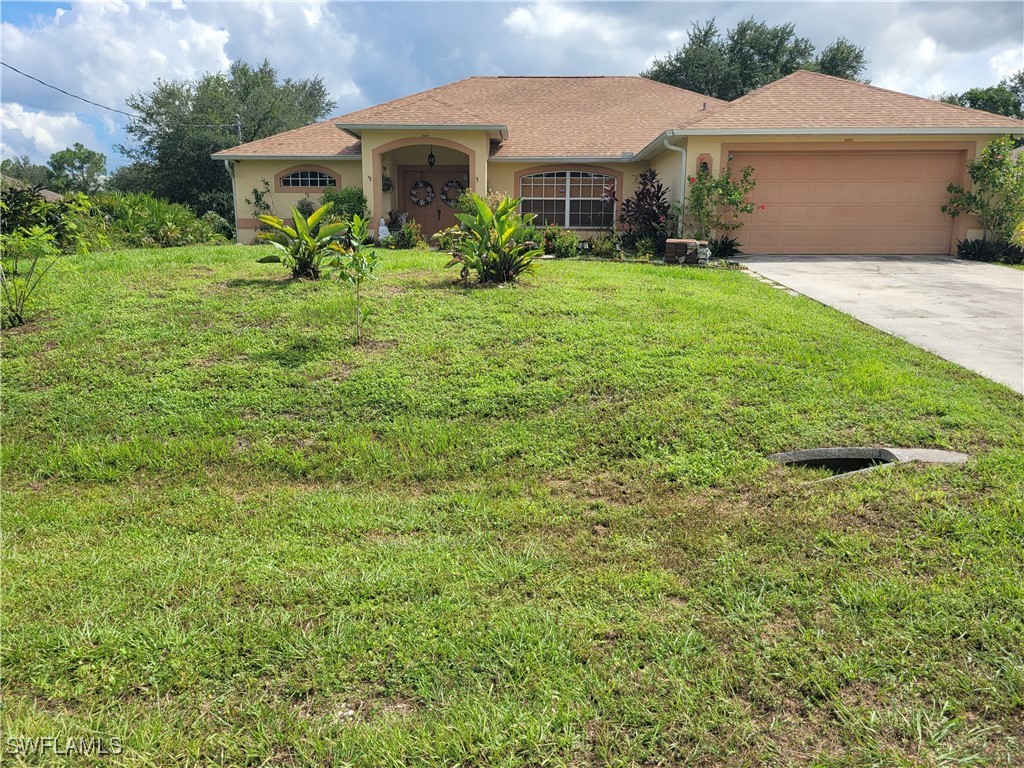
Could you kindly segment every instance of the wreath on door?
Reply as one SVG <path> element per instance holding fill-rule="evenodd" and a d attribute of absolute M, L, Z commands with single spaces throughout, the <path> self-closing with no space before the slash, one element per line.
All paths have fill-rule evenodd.
<path fill-rule="evenodd" d="M 410 201 L 420 207 L 424 207 L 433 202 L 435 195 L 434 189 L 431 183 L 421 178 L 411 186 L 409 195 Z"/>
<path fill-rule="evenodd" d="M 441 192 L 441 197 L 444 203 L 454 209 L 458 204 L 459 199 L 465 191 L 465 187 L 461 183 L 456 180 L 450 180 L 443 185 Z"/>

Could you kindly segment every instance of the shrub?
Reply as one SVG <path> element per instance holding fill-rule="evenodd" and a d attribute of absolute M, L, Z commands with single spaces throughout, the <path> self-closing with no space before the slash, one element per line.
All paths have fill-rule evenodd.
<path fill-rule="evenodd" d="M 598 259 L 615 259 L 618 255 L 618 248 L 616 240 L 613 236 L 607 235 L 595 238 L 590 241 L 589 256 Z"/>
<path fill-rule="evenodd" d="M 55 201 L 47 201 L 40 196 L 40 189 L 19 183 L 5 182 L 0 186 L 0 234 L 11 234 L 18 231 L 26 233 L 38 227 L 53 236 L 53 243 L 59 250 L 83 252 L 107 245 L 102 233 L 103 221 L 94 215 L 93 206 L 88 198 L 80 193 L 68 194 Z"/>
<path fill-rule="evenodd" d="M 620 208 L 619 222 L 623 228 L 622 243 L 631 248 L 637 248 L 642 240 L 657 256 L 663 254 L 668 228 L 668 218 L 671 207 L 667 198 L 667 190 L 658 179 L 657 171 L 652 168 L 638 175 L 636 188 L 632 197 L 621 201 Z M 614 187 L 609 187 L 601 198 L 607 202 L 616 203 L 617 199 Z"/>
<path fill-rule="evenodd" d="M 105 223 L 108 237 L 112 244 L 123 247 L 175 247 L 222 242 L 232 231 L 231 225 L 219 215 L 211 211 L 197 218 L 193 211 L 185 206 L 169 202 L 145 193 L 105 193 L 94 197 L 95 208 Z"/>
<path fill-rule="evenodd" d="M 962 259 L 986 262 L 999 262 L 1009 264 L 1019 264 L 1024 263 L 1024 247 L 1015 244 L 982 239 L 957 241 L 957 256 Z"/>
<path fill-rule="evenodd" d="M 551 253 L 557 258 L 573 258 L 578 256 L 579 252 L 579 238 L 577 234 L 571 230 L 561 229 L 553 241 Z"/>
<path fill-rule="evenodd" d="M 385 247 L 400 249 L 407 249 L 422 248 L 426 247 L 426 242 L 422 235 L 421 225 L 418 222 L 410 220 L 396 232 L 387 238 L 389 242 Z"/>
<path fill-rule="evenodd" d="M 697 175 L 688 179 L 689 190 L 684 219 L 686 225 L 697 239 L 706 239 L 738 229 L 743 225 L 738 219 L 741 214 L 753 212 L 755 205 L 748 199 L 757 182 L 753 178 L 754 168 L 748 165 L 741 170 L 739 180 L 732 179 L 731 165 L 727 164 L 716 178 L 709 170 L 699 170 Z"/>
<path fill-rule="evenodd" d="M 947 187 L 951 200 L 940 209 L 954 219 L 962 214 L 974 215 L 980 219 L 984 230 L 984 240 L 992 239 L 998 242 L 1010 242 L 1014 236 L 1016 230 L 1024 221 L 1024 153 L 1013 155 L 1014 143 L 1012 137 L 1006 136 L 989 143 L 981 152 L 977 159 L 968 163 L 968 172 L 974 187 L 968 191 L 959 185 L 951 184 Z"/>
<path fill-rule="evenodd" d="M 59 255 L 53 234 L 41 226 L 33 226 L 27 230 L 18 230 L 0 235 L 0 295 L 3 327 L 14 327 L 25 324 L 25 306 L 43 278 L 56 262 Z"/>
<path fill-rule="evenodd" d="M 292 208 L 294 228 L 286 225 L 282 219 L 267 215 L 260 216 L 259 220 L 272 230 L 260 233 L 259 238 L 275 247 L 280 252 L 259 259 L 257 263 L 281 263 L 290 269 L 293 278 L 319 279 L 322 267 L 327 265 L 334 254 L 342 250 L 342 246 L 335 242 L 337 236 L 351 226 L 342 222 L 319 225 L 320 219 L 330 211 L 330 205 L 323 205 L 307 219 L 296 208 Z"/>
<path fill-rule="evenodd" d="M 742 253 L 740 249 L 741 243 L 735 238 L 723 234 L 720 238 L 711 238 L 708 242 L 711 258 L 718 259 L 729 259 Z"/>
<path fill-rule="evenodd" d="M 528 248 L 523 237 L 524 228 L 532 224 L 533 215 L 522 216 L 517 213 L 518 199 L 504 198 L 493 211 L 485 199 L 474 195 L 475 214 L 457 213 L 466 235 L 456 244 L 457 251 L 447 266 L 461 265 L 462 282 L 468 283 L 469 273 L 474 272 L 481 283 L 508 283 L 516 281 L 522 274 L 532 271 L 534 258 L 542 254 L 541 250 Z"/>
<path fill-rule="evenodd" d="M 456 214 L 461 213 L 473 216 L 476 216 L 476 207 L 475 200 L 479 198 L 472 190 L 467 189 L 460 196 L 455 208 Z M 493 213 L 507 198 L 504 194 L 496 192 L 490 192 L 481 198 Z"/>
<path fill-rule="evenodd" d="M 341 189 L 329 188 L 325 190 L 320 200 L 321 206 L 329 206 L 331 217 L 339 221 L 348 221 L 357 215 L 364 220 L 368 217 L 367 200 L 362 188 L 357 186 L 350 186 Z"/>
<path fill-rule="evenodd" d="M 309 218 L 315 210 L 314 204 L 308 197 L 304 197 L 296 203 L 295 207 L 304 217 Z"/>

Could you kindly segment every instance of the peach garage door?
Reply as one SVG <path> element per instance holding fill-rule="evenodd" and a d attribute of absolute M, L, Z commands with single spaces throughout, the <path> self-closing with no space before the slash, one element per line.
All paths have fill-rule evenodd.
<path fill-rule="evenodd" d="M 737 151 L 731 154 L 734 174 L 746 165 L 754 166 L 757 183 L 751 197 L 757 206 L 753 214 L 741 216 L 744 224 L 736 233 L 746 254 L 949 254 L 952 242 L 953 222 L 939 207 L 950 199 L 945 187 L 961 180 L 966 157 L 962 151 L 929 151 L 767 152 Z"/>

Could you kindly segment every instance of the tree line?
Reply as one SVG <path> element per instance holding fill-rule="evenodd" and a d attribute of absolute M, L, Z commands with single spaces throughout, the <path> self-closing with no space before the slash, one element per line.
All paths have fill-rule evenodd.
<path fill-rule="evenodd" d="M 132 94 L 125 102 L 135 114 L 124 128 L 129 141 L 115 149 L 131 162 L 106 175 L 106 156 L 78 144 L 53 154 L 46 165 L 33 164 L 27 156 L 3 160 L 1 173 L 36 186 L 91 193 L 101 188 L 126 192 L 147 192 L 202 213 L 210 210 L 230 220 L 233 212 L 230 180 L 224 164 L 209 157 L 215 152 L 325 119 L 336 106 L 321 77 L 295 80 L 281 77 L 266 59 L 256 67 L 237 60 L 223 73 L 207 73 L 195 80 L 157 81 L 152 89 Z M 793 23 L 772 25 L 749 18 L 722 32 L 714 19 L 693 23 L 684 46 L 653 61 L 641 76 L 724 100 L 733 100 L 801 68 L 851 80 L 861 80 L 868 63 L 864 48 L 841 36 L 818 52 L 808 38 L 799 36 Z M 935 97 L 947 102 L 1024 119 L 1024 74 L 1023 70 L 997 84 Z"/>

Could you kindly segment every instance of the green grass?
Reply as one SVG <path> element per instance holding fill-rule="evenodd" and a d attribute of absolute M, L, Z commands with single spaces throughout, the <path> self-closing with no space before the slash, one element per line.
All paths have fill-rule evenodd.
<path fill-rule="evenodd" d="M 347 290 L 335 282 L 292 282 L 246 247 L 102 253 L 64 261 L 36 306 L 36 323 L 3 337 L 3 737 L 121 737 L 125 752 L 114 758 L 6 757 L 9 764 L 469 766 L 1013 765 L 1024 761 L 1024 448 L 1021 399 L 1012 392 L 804 298 L 786 295 L 739 272 L 547 261 L 519 288 L 462 290 L 437 255 L 397 251 L 369 290 L 368 344 L 352 346 Z M 787 449 L 866 444 L 937 447 L 970 452 L 967 466 L 900 465 L 826 482 L 772 465 L 764 455 Z"/>

